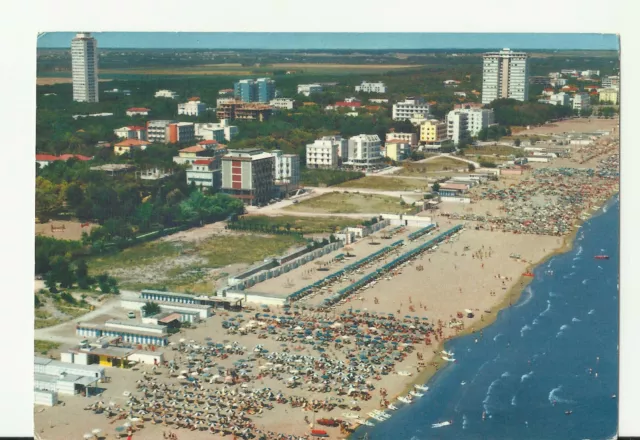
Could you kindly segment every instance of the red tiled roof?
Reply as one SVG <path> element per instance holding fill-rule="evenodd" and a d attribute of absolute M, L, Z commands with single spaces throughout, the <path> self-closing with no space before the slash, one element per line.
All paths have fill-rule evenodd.
<path fill-rule="evenodd" d="M 36 154 L 36 161 L 50 161 L 67 160 L 73 158 L 83 161 L 87 161 L 92 159 L 92 157 L 84 156 L 83 155 L 65 154 L 58 156 L 47 154 Z"/>
<path fill-rule="evenodd" d="M 76 154 L 64 154 L 60 156 L 61 161 L 62 160 L 67 160 L 73 158 L 83 161 L 87 161 L 92 159 L 92 157 Z"/>
<path fill-rule="evenodd" d="M 335 105 L 337 107 L 360 107 L 362 103 L 358 102 L 347 102 L 343 101 L 341 102 L 336 102 Z"/>
<path fill-rule="evenodd" d="M 167 323 L 171 322 L 175 320 L 180 320 L 181 315 L 178 313 L 173 313 L 157 321 L 163 323 Z"/>
<path fill-rule="evenodd" d="M 147 112 L 151 110 L 147 108 L 140 108 L 135 107 L 127 109 L 127 111 L 132 112 Z"/>
<path fill-rule="evenodd" d="M 189 153 L 196 153 L 204 151 L 207 149 L 199 145 L 195 145 L 197 146 L 193 146 L 189 147 L 179 150 L 180 152 Z"/>
<path fill-rule="evenodd" d="M 208 165 L 212 163 L 213 161 L 213 159 L 200 159 L 193 162 L 193 163 L 197 165 Z"/>
<path fill-rule="evenodd" d="M 145 146 L 150 144 L 149 142 L 136 139 L 128 139 L 114 145 L 116 146 L 123 147 L 140 146 Z"/>
<path fill-rule="evenodd" d="M 188 101 L 199 101 L 200 99 L 200 97 L 194 96 L 196 97 L 192 97 L 188 98 Z"/>
<path fill-rule="evenodd" d="M 140 130 L 146 130 L 146 127 L 142 126 L 127 126 L 128 129 L 131 130 L 139 131 Z"/>
<path fill-rule="evenodd" d="M 59 160 L 57 156 L 48 154 L 36 154 L 36 161 L 54 161 Z"/>
<path fill-rule="evenodd" d="M 215 140 L 205 140 L 198 142 L 198 145 L 213 145 L 219 143 Z"/>

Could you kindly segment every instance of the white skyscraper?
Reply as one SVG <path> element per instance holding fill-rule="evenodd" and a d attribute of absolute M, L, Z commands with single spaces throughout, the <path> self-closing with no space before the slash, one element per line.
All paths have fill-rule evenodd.
<path fill-rule="evenodd" d="M 510 98 L 525 102 L 528 98 L 528 57 L 526 53 L 522 52 L 514 52 L 507 48 L 497 52 L 485 53 L 483 57 L 483 76 L 482 103 L 487 104 L 496 99 L 505 98 Z"/>
<path fill-rule="evenodd" d="M 96 39 L 92 37 L 90 33 L 83 32 L 78 34 L 73 39 L 71 44 L 72 66 L 73 92 L 73 100 L 80 102 L 98 102 L 98 66 L 97 43 Z"/>

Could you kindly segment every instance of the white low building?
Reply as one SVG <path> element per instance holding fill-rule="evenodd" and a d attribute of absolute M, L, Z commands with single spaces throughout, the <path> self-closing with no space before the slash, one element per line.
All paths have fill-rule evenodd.
<path fill-rule="evenodd" d="M 363 81 L 360 85 L 356 86 L 354 91 L 364 93 L 386 93 L 387 89 L 386 90 L 386 85 L 382 82 L 369 82 Z"/>
<path fill-rule="evenodd" d="M 477 136 L 482 129 L 487 128 L 494 123 L 494 109 L 478 108 L 463 108 L 465 107 L 455 110 L 467 114 L 467 128 L 471 136 Z"/>
<path fill-rule="evenodd" d="M 423 115 L 428 118 L 430 111 L 430 105 L 421 98 L 409 98 L 404 101 L 395 103 L 392 109 L 392 119 L 398 121 L 409 120 L 417 114 Z"/>
<path fill-rule="evenodd" d="M 290 110 L 294 108 L 295 104 L 295 100 L 290 98 L 275 98 L 269 102 L 269 106 L 270 105 L 275 108 L 280 109 L 285 109 Z"/>
<path fill-rule="evenodd" d="M 128 116 L 148 116 L 151 110 L 147 108 L 143 108 L 134 107 L 127 109 L 126 114 Z"/>
<path fill-rule="evenodd" d="M 228 119 L 223 119 L 218 123 L 194 123 L 195 137 L 201 140 L 214 140 L 218 142 L 231 141 L 239 132 L 238 126 L 229 125 Z"/>
<path fill-rule="evenodd" d="M 154 96 L 157 98 L 163 98 L 176 99 L 179 95 L 175 92 L 168 90 L 164 89 L 166 90 L 160 90 L 156 92 Z"/>
<path fill-rule="evenodd" d="M 322 85 L 318 84 L 301 84 L 297 86 L 297 93 L 305 96 L 309 96 L 312 94 L 317 93 L 321 93 L 323 90 Z"/>
<path fill-rule="evenodd" d="M 285 154 L 280 150 L 275 150 L 271 152 L 274 158 L 274 182 L 278 184 L 287 184 L 293 186 L 297 186 L 300 181 L 300 159 L 298 155 L 294 154 Z"/>
<path fill-rule="evenodd" d="M 199 101 L 190 101 L 186 103 L 182 103 L 178 104 L 178 115 L 197 116 L 195 117 L 202 115 L 206 110 L 206 104 Z"/>

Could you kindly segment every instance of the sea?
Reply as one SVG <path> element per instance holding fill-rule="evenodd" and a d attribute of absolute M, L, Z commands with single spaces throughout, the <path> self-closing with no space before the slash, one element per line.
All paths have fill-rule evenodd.
<path fill-rule="evenodd" d="M 533 440 L 610 439 L 617 434 L 618 392 L 619 257 L 619 196 L 615 196 L 599 211 L 579 228 L 571 251 L 553 257 L 534 269 L 534 279 L 524 290 L 517 303 L 499 312 L 496 321 L 482 331 L 450 341 L 444 349 L 453 353 L 457 362 L 448 364 L 432 377 L 427 384 L 429 390 L 410 405 L 393 402 L 399 407 L 388 420 L 357 429 L 351 438 L 386 439 L 402 440 L 451 439 L 459 440 L 502 439 Z M 595 260 L 594 255 L 608 254 L 610 260 Z"/>

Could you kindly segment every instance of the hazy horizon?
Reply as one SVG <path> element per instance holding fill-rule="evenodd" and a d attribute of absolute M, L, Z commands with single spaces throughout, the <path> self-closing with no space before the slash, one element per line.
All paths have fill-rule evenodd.
<path fill-rule="evenodd" d="M 98 47 L 106 49 L 199 49 L 222 50 L 373 50 L 495 50 L 507 47 L 518 50 L 619 50 L 618 36 L 614 34 L 593 34 L 509 33 L 294 33 L 258 33 L 146 32 L 91 32 L 98 41 Z M 68 48 L 76 32 L 52 32 L 39 35 L 37 49 L 49 49 Z"/>

